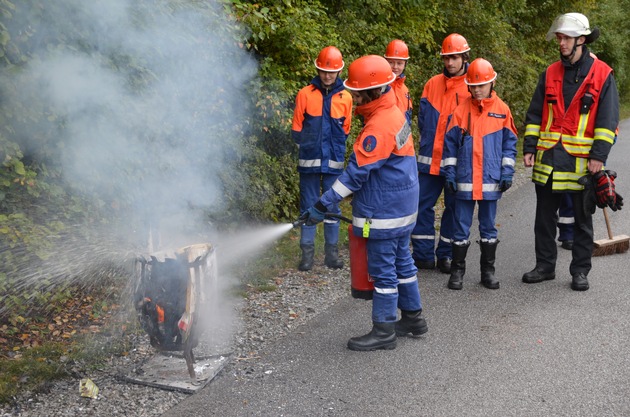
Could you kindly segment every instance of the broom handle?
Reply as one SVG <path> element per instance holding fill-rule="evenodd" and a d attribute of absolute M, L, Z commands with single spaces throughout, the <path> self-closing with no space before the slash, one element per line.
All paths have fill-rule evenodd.
<path fill-rule="evenodd" d="M 605 220 L 608 234 L 609 239 L 613 240 L 613 234 L 611 228 L 609 219 L 606 208 L 604 208 L 606 207 L 602 208 L 604 215 Z"/>

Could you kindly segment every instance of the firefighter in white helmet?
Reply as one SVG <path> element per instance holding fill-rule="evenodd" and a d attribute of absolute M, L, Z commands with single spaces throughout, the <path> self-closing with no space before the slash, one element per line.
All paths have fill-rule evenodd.
<path fill-rule="evenodd" d="M 536 263 L 533 270 L 524 274 L 521 280 L 526 283 L 537 283 L 554 279 L 557 255 L 556 235 L 557 212 L 565 193 L 571 195 L 574 208 L 574 235 L 570 268 L 571 288 L 577 291 L 589 290 L 588 274 L 591 268 L 591 259 L 593 247 L 593 232 L 592 215 L 589 210 L 585 210 L 582 196 L 584 187 L 578 182 L 579 178 L 589 173 L 594 175 L 602 170 L 614 143 L 619 120 L 619 98 L 612 68 L 588 51 L 587 45 L 595 41 L 599 35 L 599 29 L 591 26 L 587 17 L 580 13 L 566 13 L 556 18 L 547 34 L 547 40 L 555 39 L 559 47 L 560 59 L 549 66 L 541 75 L 526 115 L 526 128 L 523 146 L 523 158 L 525 167 L 533 167 L 532 178 L 536 190 L 535 243 Z"/>

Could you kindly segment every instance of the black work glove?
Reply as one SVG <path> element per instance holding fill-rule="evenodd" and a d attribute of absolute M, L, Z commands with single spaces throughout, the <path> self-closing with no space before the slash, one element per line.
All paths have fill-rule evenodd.
<path fill-rule="evenodd" d="M 578 179 L 578 184 L 579 184 L 585 187 L 582 193 L 583 205 L 583 210 L 585 215 L 588 216 L 594 214 L 596 210 L 597 206 L 597 197 L 595 192 L 594 183 L 591 175 L 588 174 L 583 176 Z"/>
<path fill-rule="evenodd" d="M 446 179 L 446 188 L 453 194 L 457 192 L 457 186 L 455 180 L 451 179 Z"/>
<path fill-rule="evenodd" d="M 615 207 L 611 207 L 612 211 L 621 210 L 623 206 L 623 198 L 620 194 L 615 192 L 616 194 L 616 202 Z"/>
<path fill-rule="evenodd" d="M 298 225 L 304 225 L 306 221 L 307 221 L 309 217 L 309 213 L 308 210 L 306 211 L 304 211 L 296 221 L 294 224 L 294 228 L 295 227 Z"/>
<path fill-rule="evenodd" d="M 501 177 L 499 184 L 499 189 L 502 193 L 503 192 L 507 191 L 512 185 L 513 178 L 510 176 L 505 175 Z"/>

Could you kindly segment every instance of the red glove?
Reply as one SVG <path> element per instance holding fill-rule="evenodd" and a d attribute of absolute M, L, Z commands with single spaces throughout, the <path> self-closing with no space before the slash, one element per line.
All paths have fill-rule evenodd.
<path fill-rule="evenodd" d="M 615 191 L 615 187 L 614 180 L 617 175 L 615 171 L 604 170 L 596 173 L 593 177 L 595 188 L 597 204 L 598 207 L 603 208 L 608 206 L 615 211 L 621 208 L 623 204 L 617 205 L 617 194 Z"/>

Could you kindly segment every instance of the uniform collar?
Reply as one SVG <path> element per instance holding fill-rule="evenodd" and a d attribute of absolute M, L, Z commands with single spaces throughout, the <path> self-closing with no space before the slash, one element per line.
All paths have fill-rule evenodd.
<path fill-rule="evenodd" d="M 386 92 L 381 95 L 381 97 L 361 106 L 357 106 L 356 113 L 362 116 L 367 120 L 377 111 L 381 109 L 396 106 L 396 99 L 394 95 L 393 91 L 388 85 Z"/>

